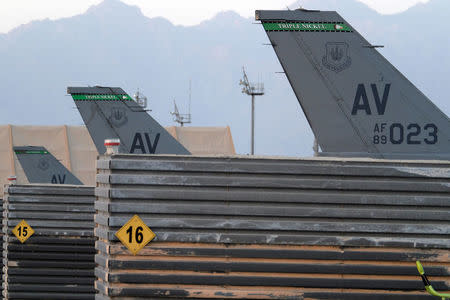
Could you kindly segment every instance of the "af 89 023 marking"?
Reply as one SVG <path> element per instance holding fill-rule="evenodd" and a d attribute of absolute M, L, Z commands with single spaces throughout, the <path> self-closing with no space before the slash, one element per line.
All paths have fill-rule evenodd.
<path fill-rule="evenodd" d="M 376 123 L 374 129 L 373 144 L 388 144 L 397 145 L 405 143 L 409 145 L 418 145 L 422 144 L 433 145 L 437 143 L 439 139 L 438 136 L 438 127 L 433 123 L 429 123 L 422 125 L 415 123 L 404 124 L 400 123 L 391 123 L 390 125 L 387 123 Z"/>

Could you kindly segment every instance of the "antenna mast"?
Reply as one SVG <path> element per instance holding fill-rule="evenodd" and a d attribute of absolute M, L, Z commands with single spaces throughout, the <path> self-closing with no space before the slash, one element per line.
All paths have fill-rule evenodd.
<path fill-rule="evenodd" d="M 148 104 L 148 100 L 146 96 L 139 91 L 139 87 L 134 95 L 134 97 L 137 103 L 144 109 L 146 108 Z"/>
<path fill-rule="evenodd" d="M 191 79 L 189 79 L 189 105 L 188 109 L 189 121 L 191 120 Z"/>
<path fill-rule="evenodd" d="M 172 120 L 180 124 L 181 127 L 185 126 L 183 125 L 191 123 L 191 80 L 189 80 L 189 103 L 188 114 L 182 114 L 180 113 L 176 104 L 176 102 L 174 99 L 174 111 L 170 113 L 174 116 Z"/>
<path fill-rule="evenodd" d="M 255 84 L 249 82 L 246 72 L 244 67 L 242 67 L 243 73 L 243 79 L 240 80 L 239 84 L 243 86 L 242 91 L 242 93 L 244 93 L 251 96 L 251 102 L 252 100 L 251 109 L 251 155 L 254 155 L 254 122 L 255 100 L 255 96 L 260 96 L 264 95 L 264 84 L 260 82 Z"/>

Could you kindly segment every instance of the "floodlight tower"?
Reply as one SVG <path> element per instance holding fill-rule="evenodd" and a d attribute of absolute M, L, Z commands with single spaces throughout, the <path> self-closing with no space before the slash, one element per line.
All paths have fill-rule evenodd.
<path fill-rule="evenodd" d="M 243 73 L 243 79 L 240 80 L 239 84 L 243 86 L 242 91 L 242 93 L 244 93 L 251 96 L 252 103 L 251 106 L 252 107 L 251 112 L 251 155 L 254 155 L 254 120 L 255 100 L 255 96 L 260 96 L 264 95 L 264 84 L 259 82 L 260 83 L 250 83 L 246 74 L 245 69 L 246 68 L 242 67 Z"/>

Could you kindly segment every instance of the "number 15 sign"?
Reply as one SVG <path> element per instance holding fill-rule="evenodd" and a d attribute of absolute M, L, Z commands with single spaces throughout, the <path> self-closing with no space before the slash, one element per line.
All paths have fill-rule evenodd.
<path fill-rule="evenodd" d="M 28 223 L 24 220 L 23 220 L 16 225 L 16 226 L 12 231 L 13 234 L 18 238 L 21 243 L 24 243 L 27 239 L 33 235 L 35 231 L 34 231 Z"/>
<path fill-rule="evenodd" d="M 150 229 L 142 220 L 138 215 L 134 215 L 127 223 L 116 232 L 116 237 L 135 255 L 156 236 Z"/>

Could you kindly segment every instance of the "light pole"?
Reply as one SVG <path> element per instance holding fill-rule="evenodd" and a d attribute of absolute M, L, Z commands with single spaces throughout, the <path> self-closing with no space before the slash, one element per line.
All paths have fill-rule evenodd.
<path fill-rule="evenodd" d="M 264 84 L 262 83 L 250 83 L 246 74 L 245 69 L 244 67 L 242 68 L 243 72 L 243 79 L 240 80 L 239 84 L 243 86 L 242 91 L 242 93 L 244 93 L 251 96 L 251 102 L 252 100 L 251 107 L 251 155 L 254 155 L 254 122 L 255 100 L 255 96 L 259 96 L 264 95 Z"/>

